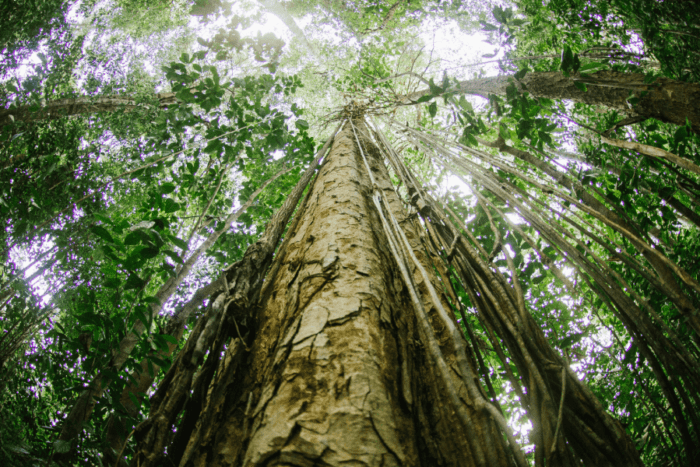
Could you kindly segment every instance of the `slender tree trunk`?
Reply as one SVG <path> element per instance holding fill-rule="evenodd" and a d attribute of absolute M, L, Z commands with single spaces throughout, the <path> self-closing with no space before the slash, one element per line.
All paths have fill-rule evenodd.
<path fill-rule="evenodd" d="M 131 397 L 140 400 L 147 396 L 147 392 L 152 387 L 155 377 L 160 370 L 159 366 L 151 361 L 151 368 L 149 372 L 149 358 L 144 358 L 140 363 L 138 371 L 131 371 L 132 377 L 122 391 L 119 401 L 129 418 L 136 419 L 140 411 L 140 404 L 135 404 Z M 127 425 L 127 419 L 121 414 L 113 413 L 108 420 L 105 440 L 107 445 L 103 452 L 104 463 L 109 466 L 114 466 L 119 455 L 122 451 L 130 431 Z M 171 318 L 164 333 L 174 337 L 179 341 L 182 337 L 187 319 L 178 316 L 179 319 Z M 168 343 L 168 352 L 161 351 L 156 354 L 159 359 L 168 359 L 177 348 L 177 345 Z M 123 467 L 128 464 L 120 457 L 118 466 Z"/>
<path fill-rule="evenodd" d="M 39 120 L 49 120 L 78 115 L 102 112 L 109 112 L 120 110 L 128 112 L 144 106 L 143 104 L 139 104 L 130 96 L 107 96 L 105 97 L 85 97 L 62 99 L 45 103 L 41 107 L 28 106 L 6 109 L 0 109 L 0 125 L 11 125 L 20 121 L 27 123 Z M 174 93 L 159 93 L 154 96 L 159 102 L 158 106 L 163 107 L 178 102 Z"/>
<path fill-rule="evenodd" d="M 151 316 L 155 317 L 162 309 L 203 253 L 224 233 L 228 230 L 231 224 L 252 205 L 259 193 L 280 176 L 289 171 L 289 169 L 282 169 L 258 188 L 240 208 L 230 214 L 225 221 L 223 227 L 209 236 L 188 258 L 176 276 L 170 279 L 163 284 L 155 295 L 156 301 L 150 305 L 151 311 Z M 109 377 L 105 377 L 100 372 L 81 393 L 64 421 L 59 439 L 66 441 L 75 439 L 81 431 L 84 423 L 88 420 L 98 399 L 112 382 Z M 126 362 L 142 335 L 147 329 L 147 325 L 138 319 L 132 328 L 120 342 L 119 349 L 114 351 L 107 369 L 118 372 Z M 182 314 L 172 318 L 167 328 L 167 333 L 177 339 L 181 337 L 188 314 Z M 140 392 L 145 392 L 150 386 L 155 376 L 147 374 L 137 377 L 140 381 L 137 387 L 141 387 Z M 55 458 L 61 460 L 71 457 L 74 452 L 70 451 L 65 453 L 56 453 Z M 120 399 L 128 398 L 132 390 L 132 385 L 127 385 Z M 119 435 L 112 432 L 110 442 L 111 446 L 117 443 Z M 176 347 L 168 343 L 169 351 L 161 357 L 167 357 Z M 148 363 L 144 360 L 141 364 L 141 368 L 147 368 Z M 156 367 L 154 373 L 158 372 L 160 368 Z"/>
<path fill-rule="evenodd" d="M 103 464 L 111 466 L 114 466 L 123 448 L 129 434 L 130 430 L 127 425 L 128 420 L 126 417 L 134 419 L 138 417 L 140 410 L 139 404 L 134 403 L 129 396 L 130 394 L 139 399 L 147 396 L 147 392 L 151 387 L 155 376 L 159 373 L 160 367 L 154 363 L 151 363 L 153 373 L 149 373 L 148 363 L 148 359 L 143 359 L 140 364 L 140 369 L 131 373 L 136 382 L 130 381 L 122 392 L 119 401 L 127 415 L 113 413 L 108 419 L 105 435 L 106 446 L 103 450 Z M 168 358 L 169 354 L 174 350 L 175 346 L 171 344 L 168 345 L 170 352 L 158 354 L 159 358 Z M 118 466 L 123 467 L 128 464 L 122 459 L 119 459 Z"/>
<path fill-rule="evenodd" d="M 302 465 L 432 466 L 437 465 L 514 465 L 511 451 L 489 413 L 479 407 L 462 383 L 456 361 L 458 352 L 465 352 L 465 340 L 457 351 L 429 298 L 425 281 L 416 279 L 417 287 L 450 372 L 445 381 L 427 351 L 428 344 L 420 337 L 408 288 L 400 274 L 372 198 L 372 185 L 348 123 L 336 138 L 335 143 L 267 277 L 251 333 L 254 339 L 249 353 L 242 349 L 239 339 L 234 339 L 226 352 L 183 454 L 164 459 L 156 453 L 135 457 L 131 465 L 205 465 L 209 466 Z M 373 151 L 368 156 L 373 174 L 422 264 L 430 264 L 419 246 L 419 238 L 392 187 L 385 167 Z M 446 384 L 457 388 L 461 400 L 457 408 L 447 395 Z M 474 357 L 467 355 L 472 375 L 478 374 Z M 458 412 L 466 410 L 468 423 L 461 424 Z M 441 291 L 439 281 L 432 273 L 429 280 Z M 178 451 L 181 446 L 170 446 L 168 453 Z"/>
<path fill-rule="evenodd" d="M 583 77 L 577 74 L 571 74 L 568 78 L 560 72 L 538 72 L 528 73 L 518 82 L 511 76 L 500 76 L 463 81 L 459 83 L 457 91 L 463 93 L 477 94 L 487 98 L 488 94 L 506 95 L 506 89 L 513 81 L 521 91 L 527 90 L 533 97 L 567 100 L 617 109 L 622 112 L 638 116 L 655 118 L 662 121 L 683 126 L 689 120 L 695 133 L 700 133 L 700 84 L 682 82 L 666 78 L 657 78 L 651 83 L 644 83 L 644 74 L 609 71 L 601 71 Z M 421 96 L 429 94 L 429 89 L 410 94 L 404 98 L 405 102 L 415 101 Z M 640 100 L 634 105 L 630 104 L 628 99 L 633 96 Z M 586 91 L 580 90 L 576 83 L 585 85 Z"/>
<path fill-rule="evenodd" d="M 554 179 L 558 184 L 574 192 L 579 199 L 588 206 L 630 232 L 637 232 L 639 228 L 631 225 L 625 220 L 620 217 L 594 196 L 587 192 L 583 186 L 555 168 L 545 161 L 537 158 L 525 151 L 507 145 L 500 135 L 495 142 L 489 142 L 478 138 L 479 142 L 487 146 L 496 148 L 503 152 L 514 156 L 535 166 Z M 656 271 L 663 284 L 668 288 L 666 292 L 681 313 L 687 318 L 690 325 L 700 336 L 700 316 L 698 316 L 696 307 L 680 286 L 671 269 L 654 255 L 642 250 L 642 254 Z M 644 235 L 645 231 L 639 234 Z"/>

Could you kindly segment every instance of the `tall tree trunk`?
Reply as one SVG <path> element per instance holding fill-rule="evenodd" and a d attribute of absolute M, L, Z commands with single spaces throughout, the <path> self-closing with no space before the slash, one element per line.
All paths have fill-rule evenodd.
<path fill-rule="evenodd" d="M 564 99 L 594 105 L 614 108 L 628 114 L 645 117 L 652 117 L 662 121 L 679 125 L 685 125 L 687 117 L 695 133 L 700 133 L 700 84 L 682 82 L 666 78 L 657 78 L 651 83 L 644 83 L 644 74 L 610 71 L 601 71 L 583 77 L 575 73 L 567 77 L 560 72 L 536 72 L 528 73 L 518 82 L 511 76 L 500 76 L 463 81 L 458 84 L 457 92 L 481 95 L 486 98 L 489 94 L 506 95 L 506 89 L 513 81 L 521 91 L 527 90 L 533 97 L 555 99 Z M 404 97 L 404 101 L 414 101 L 424 95 L 430 94 L 430 90 L 422 90 Z M 636 105 L 629 104 L 628 99 L 633 96 L 639 99 Z M 585 84 L 586 91 L 581 90 L 575 83 Z"/>
<path fill-rule="evenodd" d="M 496 423 L 462 383 L 456 354 L 466 351 L 465 340 L 455 346 L 429 297 L 427 284 L 412 270 L 417 287 L 450 372 L 445 379 L 427 351 L 428 344 L 420 335 L 408 288 L 399 272 L 372 198 L 373 188 L 348 123 L 335 139 L 334 146 L 285 240 L 265 282 L 251 334 L 254 339 L 248 353 L 236 338 L 231 342 L 206 396 L 206 401 L 183 453 L 180 445 L 168 448 L 168 460 L 160 453 L 138 453 L 131 465 L 236 465 L 397 465 L 514 465 L 513 456 Z M 376 152 L 367 153 L 373 175 L 425 269 L 434 288 L 442 289 L 421 249 L 417 230 L 413 230 Z M 444 386 L 456 387 L 460 400 L 456 407 Z M 468 370 L 478 375 L 475 359 L 468 353 Z M 458 412 L 466 412 L 468 416 L 460 419 Z"/>

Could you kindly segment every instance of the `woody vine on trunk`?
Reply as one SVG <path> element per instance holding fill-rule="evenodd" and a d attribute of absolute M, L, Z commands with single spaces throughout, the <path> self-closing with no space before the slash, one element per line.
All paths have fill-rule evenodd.
<path fill-rule="evenodd" d="M 360 461 L 367 465 L 527 465 L 501 410 L 479 383 L 477 357 L 459 330 L 441 279 L 433 272 L 434 261 L 426 253 L 423 228 L 414 215 L 408 213 L 392 185 L 380 149 L 357 108 L 346 108 L 342 127 L 282 242 L 256 300 L 242 305 L 226 293 L 215 298 L 154 397 L 150 418 L 135 429 L 136 452 L 131 465 L 199 465 L 340 464 Z M 609 449 L 587 455 L 578 450 L 590 444 L 574 425 L 557 428 L 557 411 L 552 404 L 538 416 L 547 421 L 542 435 L 549 465 L 575 465 L 574 457 L 598 460 L 599 465 L 640 465 L 636 451 L 622 428 L 594 403 L 584 410 L 601 421 L 591 427 L 608 440 Z M 215 337 L 203 367 L 192 380 L 197 351 L 210 323 L 228 323 Z M 567 389 L 579 399 L 589 397 L 575 376 Z M 183 420 L 174 435 L 171 428 L 180 410 L 184 410 Z M 194 397 L 186 402 L 177 395 L 192 388 Z M 563 396 L 563 387 L 549 397 L 542 385 L 540 398 Z M 578 440 L 573 454 L 566 446 L 566 440 Z M 545 341 L 538 339 L 540 349 L 548 348 Z M 569 403 L 569 410 L 581 410 Z"/>

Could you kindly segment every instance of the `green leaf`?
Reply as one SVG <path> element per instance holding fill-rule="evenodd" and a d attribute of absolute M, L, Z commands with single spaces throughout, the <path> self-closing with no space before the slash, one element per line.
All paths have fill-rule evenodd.
<path fill-rule="evenodd" d="M 93 312 L 88 312 L 82 314 L 77 317 L 78 322 L 82 324 L 89 324 L 99 326 L 103 323 L 99 315 Z"/>
<path fill-rule="evenodd" d="M 298 119 L 297 121 L 296 119 L 295 125 L 298 129 L 302 130 L 306 130 L 309 129 L 310 126 L 308 122 L 302 119 Z"/>
<path fill-rule="evenodd" d="M 166 219 L 162 217 L 156 217 L 155 219 L 151 219 L 153 222 L 156 229 L 161 230 L 165 229 L 170 224 L 167 219 Z"/>
<path fill-rule="evenodd" d="M 433 79 L 431 78 L 428 83 L 429 85 L 430 91 L 433 96 L 436 96 L 441 94 L 443 90 L 438 86 L 434 83 Z"/>
<path fill-rule="evenodd" d="M 140 243 L 144 244 L 146 246 L 150 246 L 154 245 L 154 243 L 148 231 L 141 229 L 139 229 L 134 232 L 139 238 Z"/>
<path fill-rule="evenodd" d="M 584 333 L 576 333 L 569 336 L 568 336 L 561 340 L 560 345 L 561 348 L 566 348 L 570 347 L 574 344 L 577 343 L 584 337 Z"/>
<path fill-rule="evenodd" d="M 130 274 L 126 281 L 124 285 L 124 290 L 139 289 L 145 285 L 145 281 L 136 274 Z"/>
<path fill-rule="evenodd" d="M 177 237 L 172 237 L 171 239 L 174 245 L 178 247 L 184 251 L 188 249 L 188 246 L 186 242 Z"/>
<path fill-rule="evenodd" d="M 676 188 L 675 187 L 667 186 L 668 187 L 664 187 L 659 190 L 659 196 L 664 199 L 668 200 L 673 197 L 674 193 L 676 192 Z"/>
<path fill-rule="evenodd" d="M 23 446 L 11 444 L 6 443 L 4 447 L 5 447 L 10 451 L 14 453 L 25 455 L 29 455 L 31 454 L 29 450 Z M 35 464 L 33 465 L 37 465 L 39 464 Z"/>
<path fill-rule="evenodd" d="M 532 282 L 535 284 L 539 284 L 544 281 L 544 280 L 547 276 L 543 274 L 532 279 Z"/>
<path fill-rule="evenodd" d="M 678 143 L 686 139 L 688 135 L 687 131 L 685 127 L 679 127 L 674 134 L 674 140 L 677 144 Z"/>
<path fill-rule="evenodd" d="M 519 94 L 518 89 L 516 85 L 512 83 L 513 79 L 511 77 L 510 79 L 511 83 L 506 86 L 506 95 L 507 99 L 511 101 L 518 98 Z"/>
<path fill-rule="evenodd" d="M 53 442 L 53 444 L 54 450 L 58 453 L 68 453 L 71 449 L 71 445 L 72 445 L 71 441 L 61 440 L 57 440 Z"/>
<path fill-rule="evenodd" d="M 178 340 L 174 337 L 172 335 L 164 334 L 159 334 L 160 337 L 167 342 L 174 345 L 178 345 Z"/>
<path fill-rule="evenodd" d="M 571 70 L 574 64 L 574 57 L 571 48 L 566 44 L 562 52 L 561 60 L 561 64 L 560 66 L 563 72 L 567 73 Z"/>
<path fill-rule="evenodd" d="M 579 81 L 574 81 L 574 84 L 576 88 L 583 92 L 587 92 L 587 88 L 585 84 Z"/>
<path fill-rule="evenodd" d="M 159 251 L 157 248 L 154 248 L 149 247 L 142 249 L 140 252 L 141 257 L 144 259 L 150 259 L 158 255 Z"/>
<path fill-rule="evenodd" d="M 146 168 L 142 168 L 140 169 L 139 169 L 130 174 L 131 179 L 134 180 L 139 178 L 145 174 L 146 172 Z"/>
<path fill-rule="evenodd" d="M 165 204 L 163 210 L 167 213 L 172 213 L 177 211 L 181 209 L 181 206 L 171 198 L 167 198 L 169 199 L 166 199 Z"/>
<path fill-rule="evenodd" d="M 597 62 L 593 62 L 593 63 L 584 64 L 579 68 L 579 72 L 581 73 L 597 69 L 604 69 L 608 67 L 605 64 Z"/>
<path fill-rule="evenodd" d="M 113 238 L 109 232 L 103 227 L 98 225 L 91 227 L 91 231 L 96 235 L 106 241 L 110 243 L 115 243 Z"/>
<path fill-rule="evenodd" d="M 144 313 L 142 309 L 139 308 L 134 311 L 133 317 L 133 321 L 135 324 L 136 320 L 140 320 L 144 325 L 144 326 L 148 326 L 150 323 L 150 321 Z"/>
<path fill-rule="evenodd" d="M 128 396 L 131 401 L 134 405 L 136 407 L 140 408 L 141 406 L 141 402 L 132 391 L 127 391 Z"/>
<path fill-rule="evenodd" d="M 437 106 L 436 102 L 432 102 L 428 107 L 428 111 L 433 119 L 436 115 L 437 111 Z"/>
<path fill-rule="evenodd" d="M 469 112 L 473 112 L 473 107 L 471 103 L 462 95 L 459 100 L 459 104 L 461 108 L 465 111 Z"/>
<path fill-rule="evenodd" d="M 151 355 L 147 358 L 155 363 L 160 367 L 165 370 L 166 370 L 170 367 L 170 363 L 168 359 L 162 359 L 157 357 L 153 355 Z"/>
<path fill-rule="evenodd" d="M 463 135 L 463 137 L 467 146 L 476 147 L 478 146 L 478 142 L 473 134 L 469 133 L 467 133 Z"/>
<path fill-rule="evenodd" d="M 507 20 L 504 14 L 504 12 L 499 6 L 495 6 L 492 11 L 492 13 L 495 19 L 500 23 L 504 24 Z"/>
<path fill-rule="evenodd" d="M 152 296 L 148 296 L 144 297 L 140 300 L 144 303 L 149 303 L 159 305 L 161 305 L 161 303 L 156 297 Z"/>
<path fill-rule="evenodd" d="M 105 279 L 104 285 L 105 287 L 112 288 L 118 288 L 122 282 L 118 279 L 114 278 L 110 278 L 106 280 Z"/>
<path fill-rule="evenodd" d="M 100 371 L 101 375 L 110 380 L 115 381 L 119 379 L 118 374 L 114 371 L 108 369 L 104 369 Z"/>
<path fill-rule="evenodd" d="M 573 59 L 572 70 L 573 72 L 577 72 L 581 66 L 581 63 L 578 54 L 574 54 Z"/>
<path fill-rule="evenodd" d="M 636 343 L 633 343 L 630 347 L 626 352 L 623 359 L 623 364 L 629 364 L 633 362 L 638 350 Z"/>
<path fill-rule="evenodd" d="M 139 233 L 135 232 L 131 232 L 124 240 L 124 244 L 128 246 L 133 245 L 137 245 L 140 241 L 140 237 Z"/>
<path fill-rule="evenodd" d="M 434 96 L 430 94 L 427 94 L 422 96 L 415 102 L 417 103 L 421 103 L 429 101 L 435 97 L 436 96 Z"/>
<path fill-rule="evenodd" d="M 643 81 L 645 84 L 649 84 L 653 83 L 656 79 L 655 73 L 652 71 L 647 73 L 646 73 Z"/>
<path fill-rule="evenodd" d="M 529 70 L 530 69 L 526 66 L 514 74 L 514 78 L 517 80 L 521 80 L 526 74 Z"/>
<path fill-rule="evenodd" d="M 171 258 L 176 262 L 180 264 L 184 264 L 184 262 L 182 258 L 176 253 L 170 250 L 164 250 L 163 252 Z"/>
<path fill-rule="evenodd" d="M 219 139 L 215 139 L 211 141 L 210 141 L 205 148 L 204 151 L 210 154 L 219 154 L 223 148 L 223 144 L 221 140 Z"/>
<path fill-rule="evenodd" d="M 105 223 L 112 225 L 114 224 L 111 218 L 108 217 L 100 214 L 99 213 L 95 213 L 93 214 L 95 218 Z"/>
<path fill-rule="evenodd" d="M 155 334 L 152 336 L 153 342 L 155 342 L 159 350 L 164 352 L 168 352 L 169 350 L 167 343 L 161 335 Z"/>
<path fill-rule="evenodd" d="M 159 191 L 162 194 L 168 194 L 174 191 L 176 187 L 176 185 L 172 183 L 166 182 L 168 183 L 164 183 L 160 186 Z"/>

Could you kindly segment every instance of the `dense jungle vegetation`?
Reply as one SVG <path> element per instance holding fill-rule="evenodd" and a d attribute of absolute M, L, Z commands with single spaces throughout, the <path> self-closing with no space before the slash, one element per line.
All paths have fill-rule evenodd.
<path fill-rule="evenodd" d="M 700 459 L 700 6 L 676 0 L 389 0 L 4 0 L 0 7 L 0 464 L 7 466 L 338 465 L 697 466 Z"/>

